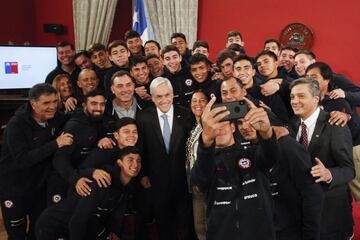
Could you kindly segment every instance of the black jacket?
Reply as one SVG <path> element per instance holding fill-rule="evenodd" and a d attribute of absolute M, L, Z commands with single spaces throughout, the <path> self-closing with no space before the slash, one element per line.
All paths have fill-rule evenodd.
<path fill-rule="evenodd" d="M 65 180 L 74 185 L 81 176 L 79 174 L 77 169 L 79 165 L 83 162 L 86 157 L 91 149 L 95 148 L 98 140 L 105 136 L 104 129 L 102 121 L 94 121 L 83 112 L 85 111 L 79 111 L 67 122 L 64 128 L 64 132 L 72 133 L 73 137 L 73 144 L 62 148 L 57 151 L 54 157 L 53 162 L 55 168 Z"/>
<path fill-rule="evenodd" d="M 260 85 L 264 83 L 260 78 L 254 77 L 253 80 L 253 86 L 250 88 L 246 89 L 249 94 L 253 97 L 265 103 L 266 105 L 270 107 L 272 112 L 279 118 L 281 119 L 283 123 L 288 124 L 290 116 L 294 113 L 293 112 L 289 112 L 288 105 L 285 101 L 284 103 L 285 98 L 280 94 L 281 90 L 280 90 L 272 95 L 268 96 L 264 96 L 261 92 L 261 88 Z"/>
<path fill-rule="evenodd" d="M 325 192 L 324 207 L 322 212 L 321 225 L 321 234 L 327 234 L 337 232 L 348 233 L 353 224 L 351 205 L 351 200 L 347 183 L 355 177 L 352 149 L 352 143 L 351 134 L 348 128 L 335 125 L 328 124 L 329 116 L 330 115 L 322 110 L 320 110 L 312 137 L 307 149 L 310 154 L 312 162 L 316 157 L 319 158 L 327 169 L 331 172 L 332 180 L 329 184 L 323 182 L 320 184 Z M 296 133 L 299 129 L 300 123 L 300 118 L 294 118 L 292 127 Z"/>
<path fill-rule="evenodd" d="M 91 184 L 92 193 L 86 197 L 75 196 L 78 200 L 72 216 L 69 222 L 69 233 L 70 239 L 87 239 L 86 236 L 87 228 L 97 227 L 98 224 L 105 226 L 108 232 L 112 232 L 121 237 L 122 223 L 123 215 L 125 211 L 129 187 L 130 182 L 127 186 L 123 186 L 120 180 L 120 168 L 116 167 L 106 169 L 111 174 L 112 182 L 111 186 L 107 188 L 100 188 L 95 181 Z M 86 226 L 90 218 L 95 218 L 98 223 L 94 226 Z"/>
<path fill-rule="evenodd" d="M 169 154 L 167 153 L 163 139 L 158 117 L 156 107 L 150 107 L 140 112 L 137 116 L 138 134 L 139 132 L 138 146 L 141 151 L 142 161 L 142 167 L 141 174 L 150 178 L 152 188 L 160 194 L 174 193 L 181 195 L 188 190 L 185 167 L 186 154 L 185 147 L 187 139 L 193 123 L 191 115 L 189 111 L 179 106 L 174 106 L 173 125 L 171 134 Z"/>
<path fill-rule="evenodd" d="M 200 190 L 206 194 L 207 210 L 207 240 L 238 239 L 275 239 L 275 232 L 273 218 L 273 205 L 268 178 L 266 175 L 275 162 L 279 153 L 277 142 L 274 137 L 268 140 L 260 140 L 259 144 L 255 145 L 233 145 L 229 147 L 216 150 L 214 145 L 208 148 L 204 147 L 200 137 L 199 141 L 198 156 L 191 173 L 191 178 L 193 183 L 199 186 Z"/>
<path fill-rule="evenodd" d="M 56 137 L 60 134 L 66 119 L 63 113 L 58 112 L 53 119 L 49 120 L 46 127 L 41 126 L 32 118 L 32 110 L 30 104 L 26 103 L 17 110 L 7 125 L 4 134 L 4 143 L 2 147 L 2 152 L 0 160 L 0 194 L 3 194 L 20 196 L 42 187 L 47 176 L 48 171 L 51 166 L 51 158 L 58 148 L 56 141 Z"/>
<path fill-rule="evenodd" d="M 354 84 L 351 80 L 340 74 L 334 73 L 333 76 L 332 89 L 331 87 L 330 91 L 335 88 L 338 87 L 344 90 L 345 92 L 345 99 L 349 102 L 351 106 L 360 106 L 360 87 Z"/>
<path fill-rule="evenodd" d="M 184 55 L 182 55 L 182 62 L 180 63 L 185 64 L 187 64 L 188 66 L 189 62 L 189 61 L 192 55 L 192 50 L 188 48 L 187 47 Z"/>
<path fill-rule="evenodd" d="M 193 79 L 193 83 L 194 85 L 192 90 L 190 94 L 190 102 L 193 92 L 199 89 L 201 89 L 205 92 L 209 99 L 211 98 L 211 95 L 215 95 L 217 102 L 221 102 L 221 97 L 220 88 L 222 80 L 211 80 L 211 74 L 209 71 L 207 79 L 203 82 L 202 83 L 198 83 L 195 79 Z"/>
<path fill-rule="evenodd" d="M 292 68 L 290 72 L 289 72 L 282 66 L 278 68 L 279 73 L 284 76 L 286 76 L 292 79 L 296 79 L 299 78 L 299 77 L 296 71 L 295 70 L 295 66 Z"/>
<path fill-rule="evenodd" d="M 153 104 L 152 100 L 150 100 L 142 99 L 135 91 L 134 96 L 137 101 L 137 103 L 140 109 L 144 109 L 149 107 L 152 106 L 153 106 Z M 139 87 L 145 87 L 146 91 L 150 96 L 150 87 L 152 79 L 150 77 L 150 81 L 148 83 L 144 84 L 140 84 L 136 82 L 135 83 L 135 89 Z"/>
<path fill-rule="evenodd" d="M 326 95 L 321 101 L 320 103 L 323 108 L 323 110 L 329 113 L 333 111 L 340 111 L 349 114 L 351 117 L 347 124 L 350 130 L 352 136 L 353 142 L 353 146 L 359 145 L 360 143 L 360 118 L 358 114 L 351 107 L 347 100 L 341 98 L 335 99 L 331 99 Z"/>
<path fill-rule="evenodd" d="M 95 71 L 99 81 L 98 83 L 98 87 L 96 88 L 100 89 L 104 89 L 105 85 L 104 83 L 105 79 L 105 77 L 109 71 L 112 71 L 110 70 L 114 68 L 113 67 L 105 68 L 101 69 L 96 66 L 95 67 L 94 69 Z"/>
<path fill-rule="evenodd" d="M 92 178 L 92 174 L 95 169 L 103 169 L 104 166 L 111 166 L 115 165 L 119 155 L 121 153 L 121 149 L 117 146 L 113 147 L 115 148 L 109 149 L 104 149 L 96 148 L 91 151 L 86 158 L 80 165 L 79 167 L 81 170 L 79 171 L 80 175 L 88 178 Z"/>
<path fill-rule="evenodd" d="M 61 66 L 58 66 L 48 74 L 45 80 L 45 84 L 46 83 L 52 84 L 53 81 L 56 76 L 60 74 L 66 74 L 70 76 L 70 78 L 71 82 L 75 89 L 77 87 L 76 83 L 78 78 L 79 72 L 80 74 L 80 69 L 76 67 L 74 71 L 70 74 L 62 69 Z"/>
<path fill-rule="evenodd" d="M 90 195 L 81 198 L 76 192 L 63 201 L 45 210 L 38 220 L 37 229 L 37 237 L 43 239 L 56 239 L 61 236 L 49 236 L 49 232 L 54 233 L 67 235 L 71 239 L 77 240 L 90 239 L 100 239 L 96 237 L 100 235 L 105 235 L 111 232 L 115 233 L 117 236 L 121 236 L 123 214 L 126 206 L 126 201 L 128 193 L 131 189 L 132 181 L 130 181 L 125 187 L 120 180 L 120 168 L 116 166 L 107 169 L 111 176 L 112 180 L 112 185 L 106 188 L 100 188 L 94 180 L 90 185 L 92 190 Z M 56 221 L 47 221 L 47 218 L 56 219 Z M 57 223 L 52 225 L 45 224 L 46 222 Z M 104 232 L 106 234 L 100 234 Z"/>
<path fill-rule="evenodd" d="M 323 191 L 320 185 L 316 183 L 310 173 L 312 165 L 309 153 L 296 140 L 289 136 L 285 136 L 278 140 L 281 151 L 281 157 L 272 169 L 270 177 L 272 193 L 275 205 L 275 225 L 277 234 L 281 235 L 281 239 L 285 239 L 285 233 L 288 239 L 316 240 L 320 238 L 320 222 L 324 196 Z"/>
<path fill-rule="evenodd" d="M 182 64 L 182 67 L 180 71 L 176 73 L 171 73 L 166 67 L 165 70 L 164 77 L 168 78 L 172 84 L 174 96 L 173 101 L 175 105 L 180 105 L 187 108 L 190 106 L 190 102 L 192 93 L 194 90 L 194 82 L 190 73 L 188 65 Z"/>

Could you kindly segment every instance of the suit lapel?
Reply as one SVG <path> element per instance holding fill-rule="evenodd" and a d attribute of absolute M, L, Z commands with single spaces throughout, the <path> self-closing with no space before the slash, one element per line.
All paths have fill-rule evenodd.
<path fill-rule="evenodd" d="M 180 127 L 180 121 L 182 117 L 177 108 L 174 105 L 173 123 L 171 135 L 170 144 L 170 148 L 169 153 L 171 153 L 173 149 L 174 146 L 177 146 L 177 141 L 179 140 L 180 132 L 179 133 Z"/>
<path fill-rule="evenodd" d="M 308 147 L 308 151 L 311 153 L 314 149 L 314 148 L 317 144 L 318 143 L 322 132 L 326 124 L 327 119 L 326 118 L 326 114 L 324 111 L 320 110 L 320 113 L 318 119 L 317 119 L 314 131 L 312 135 L 311 140 Z"/>

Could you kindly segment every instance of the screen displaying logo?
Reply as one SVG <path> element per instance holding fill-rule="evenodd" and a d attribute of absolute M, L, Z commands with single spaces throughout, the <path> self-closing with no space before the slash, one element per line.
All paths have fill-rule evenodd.
<path fill-rule="evenodd" d="M 18 74 L 18 62 L 5 62 L 5 74 Z"/>

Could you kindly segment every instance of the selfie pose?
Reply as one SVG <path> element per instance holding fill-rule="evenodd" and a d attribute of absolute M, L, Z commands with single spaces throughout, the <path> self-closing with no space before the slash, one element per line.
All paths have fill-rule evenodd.
<path fill-rule="evenodd" d="M 265 175 L 274 164 L 279 153 L 278 144 L 273 133 L 267 114 L 262 108 L 258 108 L 251 102 L 246 100 L 250 109 L 244 118 L 236 120 L 236 124 L 229 121 L 220 121 L 231 113 L 224 106 L 210 109 L 216 99 L 212 99 L 205 108 L 202 116 L 203 132 L 200 138 L 197 160 L 192 170 L 192 181 L 206 194 L 207 206 L 207 240 L 220 239 L 275 239 L 272 202 L 268 179 Z M 236 128 L 242 124 L 251 124 L 260 136 L 258 142 L 244 146 L 236 144 L 233 134 Z"/>

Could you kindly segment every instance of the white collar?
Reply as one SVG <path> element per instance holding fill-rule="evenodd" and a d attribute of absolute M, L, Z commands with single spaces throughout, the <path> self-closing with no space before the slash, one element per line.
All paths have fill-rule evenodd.
<path fill-rule="evenodd" d="M 172 105 L 168 112 L 165 113 L 163 112 L 157 107 L 156 108 L 158 116 L 160 117 L 164 114 L 165 114 L 169 117 L 172 117 L 174 113 L 174 109 L 173 105 Z"/>
<path fill-rule="evenodd" d="M 307 127 L 309 127 L 315 124 L 320 113 L 320 107 L 316 107 L 318 108 L 306 119 L 305 120 L 301 119 L 301 122 L 304 122 Z"/>

